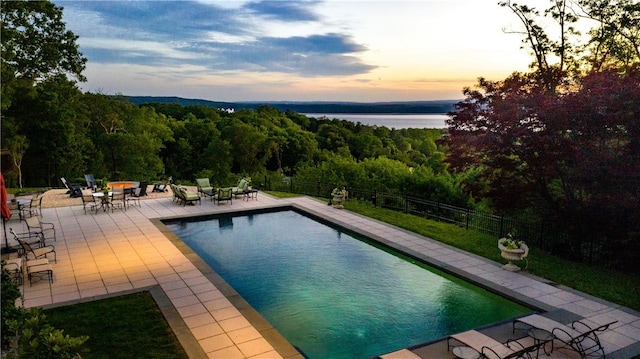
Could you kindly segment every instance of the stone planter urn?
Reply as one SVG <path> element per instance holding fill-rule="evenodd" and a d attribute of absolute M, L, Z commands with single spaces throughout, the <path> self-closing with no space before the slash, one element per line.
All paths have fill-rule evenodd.
<path fill-rule="evenodd" d="M 332 207 L 337 208 L 341 209 L 344 208 L 343 203 L 346 200 L 347 196 L 347 192 L 345 188 L 339 189 L 335 187 L 331 194 L 332 198 L 329 204 L 334 206 Z"/>
<path fill-rule="evenodd" d="M 344 208 L 342 204 L 344 202 L 345 196 L 342 194 L 333 194 L 332 197 L 332 203 L 335 208 Z"/>
<path fill-rule="evenodd" d="M 529 249 L 527 245 L 523 242 L 519 242 L 517 247 L 513 246 L 514 241 L 506 238 L 502 238 L 498 240 L 498 247 L 501 252 L 501 256 L 509 262 L 503 266 L 503 269 L 510 271 L 516 272 L 521 270 L 520 267 L 513 263 L 513 261 L 525 260 L 528 255 Z"/>

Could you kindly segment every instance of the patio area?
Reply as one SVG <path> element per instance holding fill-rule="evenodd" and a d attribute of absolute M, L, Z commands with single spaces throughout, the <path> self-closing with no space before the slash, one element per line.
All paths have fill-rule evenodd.
<path fill-rule="evenodd" d="M 171 195 L 154 195 L 140 200 L 140 205 L 112 212 L 85 213 L 80 198 L 54 205 L 43 200 L 42 221 L 55 223 L 57 241 L 46 242 L 55 246 L 58 263 L 51 263 L 53 270 L 53 284 L 46 280 L 34 281 L 31 286 L 27 278 L 22 288 L 26 307 L 46 307 L 64 305 L 142 290 L 150 290 L 185 349 L 191 358 L 303 358 L 300 354 L 187 247 L 160 223 L 160 219 L 231 212 L 288 205 L 294 206 L 422 259 L 433 265 L 566 320 L 581 319 L 596 326 L 617 321 L 610 329 L 600 335 L 608 358 L 631 358 L 640 355 L 640 313 L 523 273 L 515 273 L 502 270 L 501 265 L 398 228 L 343 210 L 334 208 L 309 197 L 278 199 L 261 192 L 258 197 L 245 200 L 239 197 L 231 203 L 215 204 L 204 198 L 201 204 L 182 206 L 172 201 Z M 445 340 L 385 355 L 384 358 L 453 358 Z M 486 334 L 502 342 L 511 336 L 511 323 L 480 329 Z M 17 232 L 26 232 L 24 221 L 13 219 L 6 223 L 6 231 L 12 228 Z M 554 351 L 549 358 L 570 358 L 576 356 L 564 351 Z"/>

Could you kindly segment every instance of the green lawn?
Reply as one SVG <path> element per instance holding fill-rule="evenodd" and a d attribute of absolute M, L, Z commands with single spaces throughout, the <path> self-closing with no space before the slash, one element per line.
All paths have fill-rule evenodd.
<path fill-rule="evenodd" d="M 89 339 L 84 346 L 89 349 L 88 353 L 82 355 L 84 359 L 162 358 L 171 359 L 188 358 L 149 292 L 138 293 L 51 309 L 44 311 L 50 324 L 58 329 L 63 329 L 65 334 L 73 336 L 89 335 Z"/>

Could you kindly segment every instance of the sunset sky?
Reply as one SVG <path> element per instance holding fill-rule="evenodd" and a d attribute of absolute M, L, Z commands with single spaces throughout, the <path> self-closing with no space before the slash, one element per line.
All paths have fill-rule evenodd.
<path fill-rule="evenodd" d="M 515 70 L 526 71 L 531 59 L 521 48 L 520 35 L 506 34 L 502 29 L 518 29 L 517 17 L 508 10 L 497 5 L 498 0 L 344 1 L 340 0 L 310 1 L 65 1 L 53 0 L 56 4 L 64 7 L 64 19 L 69 29 L 79 36 L 80 49 L 89 60 L 85 72 L 88 82 L 80 84 L 82 90 L 107 94 L 174 96 L 221 101 L 356 101 L 360 102 L 462 99 L 462 87 L 474 85 L 480 76 L 495 80 L 503 79 Z M 544 9 L 549 1 L 529 0 L 529 4 Z"/>

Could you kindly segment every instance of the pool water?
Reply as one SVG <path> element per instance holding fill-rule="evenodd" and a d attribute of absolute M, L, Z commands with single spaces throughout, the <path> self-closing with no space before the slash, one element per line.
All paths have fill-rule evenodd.
<path fill-rule="evenodd" d="M 368 240 L 321 223 L 293 210 L 244 216 L 166 224 L 171 229 L 260 313 L 293 345 L 309 358 L 368 358 L 430 341 L 455 333 L 529 313 L 530 309 L 430 267 L 373 245 Z"/>

